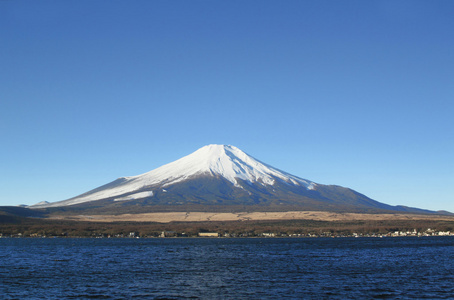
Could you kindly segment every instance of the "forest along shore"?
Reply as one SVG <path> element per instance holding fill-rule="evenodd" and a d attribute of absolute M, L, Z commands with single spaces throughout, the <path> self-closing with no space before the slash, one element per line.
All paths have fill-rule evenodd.
<path fill-rule="evenodd" d="M 289 211 L 287 212 L 253 212 L 231 213 L 196 212 L 170 212 L 112 215 L 100 215 L 52 216 L 47 218 L 42 215 L 26 217 L 7 215 L 0 216 L 0 237 L 92 237 L 97 238 L 120 237 L 198 237 L 202 233 L 213 233 L 208 236 L 229 237 L 311 237 L 380 236 L 417 236 L 454 235 L 454 216 L 405 214 L 401 213 L 391 214 L 341 213 L 314 211 Z"/>

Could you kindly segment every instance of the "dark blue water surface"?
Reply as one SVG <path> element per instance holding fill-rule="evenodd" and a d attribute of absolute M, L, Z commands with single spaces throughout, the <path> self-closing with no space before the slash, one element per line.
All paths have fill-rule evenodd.
<path fill-rule="evenodd" d="M 237 299 L 316 298 L 342 299 L 349 298 L 419 298 L 454 298 L 454 237 L 406 238 L 316 238 L 286 239 L 282 238 L 260 239 L 96 239 L 0 239 L 0 298 L 5 299 L 24 299 L 29 298 L 64 299 L 73 298 L 140 299 Z"/>

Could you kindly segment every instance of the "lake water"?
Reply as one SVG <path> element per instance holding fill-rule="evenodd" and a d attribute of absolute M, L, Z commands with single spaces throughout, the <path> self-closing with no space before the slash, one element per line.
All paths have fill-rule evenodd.
<path fill-rule="evenodd" d="M 0 239 L 0 299 L 66 299 L 70 298 L 145 299 L 273 299 L 279 298 L 298 299 L 394 298 L 403 299 L 426 298 L 431 299 L 454 298 L 454 237 L 434 237 L 408 238 L 298 238 L 242 239 L 217 238 L 146 239 Z"/>

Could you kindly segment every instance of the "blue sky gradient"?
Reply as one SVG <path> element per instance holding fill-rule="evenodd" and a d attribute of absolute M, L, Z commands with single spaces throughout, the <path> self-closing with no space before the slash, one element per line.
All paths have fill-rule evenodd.
<path fill-rule="evenodd" d="M 87 1 L 0 1 L 0 205 L 33 204 L 44 200 L 52 202 L 67 199 L 123 176 L 138 175 L 184 156 L 207 144 L 232 144 L 262 161 L 300 177 L 324 184 L 336 184 L 351 188 L 376 200 L 393 205 L 399 204 L 435 210 L 454 210 L 454 1 Z"/>

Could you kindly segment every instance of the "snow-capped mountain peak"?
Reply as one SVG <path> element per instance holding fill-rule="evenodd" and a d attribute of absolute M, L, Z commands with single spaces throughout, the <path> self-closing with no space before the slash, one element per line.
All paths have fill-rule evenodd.
<path fill-rule="evenodd" d="M 314 211 L 314 210 L 354 212 L 361 211 L 400 211 L 429 212 L 423 210 L 389 205 L 373 200 L 353 190 L 339 186 L 318 184 L 297 177 L 272 167 L 256 159 L 233 146 L 227 145 L 208 145 L 180 159 L 143 174 L 129 177 L 122 177 L 112 182 L 70 199 L 52 203 L 41 202 L 29 208 L 46 208 L 77 205 L 72 212 L 78 214 L 82 211 L 91 213 L 96 212 L 113 214 L 126 213 L 137 213 L 163 211 L 197 211 L 201 210 L 214 211 L 249 210 L 253 209 L 273 211 L 280 211 L 284 209 Z"/>
<path fill-rule="evenodd" d="M 273 168 L 263 163 L 248 155 L 236 147 L 228 145 L 218 145 L 212 144 L 201 148 L 191 154 L 176 161 L 144 174 L 130 178 L 146 180 L 150 184 L 167 180 L 166 186 L 185 179 L 191 176 L 200 175 L 209 173 L 216 176 L 221 176 L 236 185 L 238 179 L 253 182 L 259 181 L 265 184 L 270 185 L 274 184 L 275 177 L 294 184 L 311 184 L 308 182 L 296 177 Z"/>
<path fill-rule="evenodd" d="M 229 145 L 220 145 L 212 144 L 203 147 L 192 153 L 182 158 L 146 173 L 140 175 L 120 178 L 106 185 L 71 199 L 63 201 L 47 204 L 37 204 L 32 207 L 50 207 L 71 205 L 115 197 L 117 201 L 136 199 L 152 196 L 152 190 L 158 188 L 164 188 L 191 178 L 204 175 L 209 175 L 217 177 L 221 177 L 230 182 L 236 187 L 240 187 L 239 180 L 245 181 L 252 184 L 259 183 L 262 185 L 274 185 L 276 180 L 292 185 L 304 187 L 310 190 L 314 188 L 316 184 L 281 171 L 263 163 L 242 151 L 236 147 Z M 145 189 L 149 193 L 144 193 Z"/>

